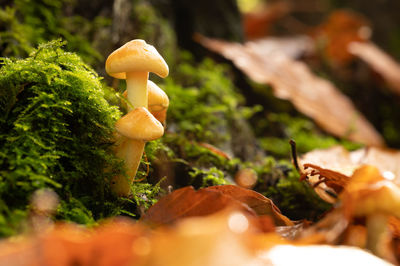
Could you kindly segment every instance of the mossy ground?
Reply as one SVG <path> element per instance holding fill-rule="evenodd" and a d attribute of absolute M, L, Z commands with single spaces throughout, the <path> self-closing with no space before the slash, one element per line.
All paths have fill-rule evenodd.
<path fill-rule="evenodd" d="M 342 143 L 354 145 L 326 135 L 319 130 L 312 121 L 299 114 L 287 103 L 281 108 L 281 102 L 267 95 L 263 100 L 274 103 L 261 106 L 246 106 L 246 100 L 232 82 L 234 74 L 229 67 L 208 59 L 198 62 L 187 52 L 177 53 L 175 37 L 165 21 L 161 22 L 153 9 L 143 1 L 137 1 L 132 12 L 143 12 L 149 16 L 136 16 L 136 22 L 142 38 L 159 43 L 161 55 L 165 53 L 171 68 L 171 76 L 164 81 L 154 79 L 170 96 L 166 135 L 161 139 L 147 144 L 146 153 L 132 188 L 133 197 L 119 198 L 110 193 L 108 179 L 121 171 L 122 162 L 114 157 L 111 152 L 113 124 L 121 114 L 118 97 L 86 63 L 98 67 L 102 57 L 82 31 L 90 32 L 103 25 L 110 26 L 109 18 L 99 18 L 93 23 L 78 17 L 74 18 L 76 22 L 66 26 L 72 18 L 66 18 L 61 11 L 64 1 L 55 1 L 53 5 L 41 0 L 30 6 L 24 6 L 25 1 L 19 0 L 11 7 L 0 9 L 0 35 L 1 57 L 25 58 L 31 53 L 27 59 L 19 60 L 3 59 L 0 80 L 1 127 L 0 138 L 1 151 L 0 156 L 0 236 L 12 235 L 20 231 L 21 222 L 29 215 L 29 197 L 36 190 L 44 187 L 51 188 L 58 193 L 61 202 L 54 218 L 90 225 L 106 217 L 117 215 L 137 217 L 157 200 L 163 186 L 165 191 L 188 185 L 198 187 L 231 183 L 236 172 L 240 169 L 250 167 L 257 172 L 258 182 L 254 189 L 271 198 L 281 209 L 283 213 L 293 219 L 315 219 L 330 206 L 321 201 L 310 188 L 298 180 L 298 175 L 289 160 L 290 147 L 287 141 L 291 138 L 297 140 L 300 152 Z M 259 151 L 266 156 L 250 158 L 236 158 L 233 145 L 237 145 L 232 134 L 232 124 L 239 119 L 252 125 Z M 48 43 L 35 50 L 37 44 L 61 36 L 68 41 L 64 49 L 75 52 L 79 55 L 64 52 L 57 41 Z M 230 158 L 205 147 L 203 143 L 211 144 L 228 154 Z"/>

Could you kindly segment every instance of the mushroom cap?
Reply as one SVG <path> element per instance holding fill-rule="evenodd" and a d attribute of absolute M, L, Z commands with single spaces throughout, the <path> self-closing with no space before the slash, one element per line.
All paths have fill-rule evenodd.
<path fill-rule="evenodd" d="M 148 89 L 148 102 L 149 110 L 152 112 L 162 111 L 164 109 L 168 108 L 169 104 L 169 99 L 166 93 L 158 86 L 153 82 L 149 80 L 147 85 Z"/>
<path fill-rule="evenodd" d="M 377 167 L 366 165 L 358 169 L 357 169 L 351 178 L 350 183 L 345 188 L 345 190 L 342 195 L 343 206 L 348 206 L 353 215 L 358 216 L 367 216 L 379 212 L 387 215 L 391 215 L 400 218 L 400 189 L 394 182 L 384 179 Z"/>
<path fill-rule="evenodd" d="M 163 78 L 167 77 L 169 72 L 168 66 L 164 60 L 158 52 L 153 46 L 148 44 L 144 40 L 136 39 L 125 44 L 110 54 L 106 61 L 106 72 L 111 76 L 120 79 L 126 79 L 126 72 L 152 72 Z"/>
<path fill-rule="evenodd" d="M 118 120 L 115 125 L 117 132 L 126 137 L 130 139 L 146 141 L 154 140 L 160 138 L 164 133 L 164 127 L 145 107 L 139 107 L 134 109 L 130 112 Z"/>

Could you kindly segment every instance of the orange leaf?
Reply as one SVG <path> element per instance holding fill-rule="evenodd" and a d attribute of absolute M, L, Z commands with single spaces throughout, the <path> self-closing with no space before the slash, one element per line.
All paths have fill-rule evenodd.
<path fill-rule="evenodd" d="M 142 216 L 141 220 L 155 226 L 170 224 L 180 219 L 187 217 L 209 215 L 226 208 L 229 206 L 248 211 L 248 212 L 252 212 L 250 208 L 229 196 L 216 191 L 206 189 L 202 189 L 195 191 L 193 187 L 188 186 L 174 191 L 170 194 L 162 198 L 154 205 Z"/>
<path fill-rule="evenodd" d="M 245 204 L 255 211 L 257 215 L 267 215 L 271 216 L 274 220 L 276 225 L 280 226 L 283 225 L 290 226 L 294 225 L 292 221 L 282 214 L 278 208 L 271 200 L 259 193 L 249 189 L 247 189 L 232 185 L 225 185 L 223 186 L 214 186 L 206 188 L 206 190 L 216 191 L 220 192 L 224 195 L 227 195 Z"/>

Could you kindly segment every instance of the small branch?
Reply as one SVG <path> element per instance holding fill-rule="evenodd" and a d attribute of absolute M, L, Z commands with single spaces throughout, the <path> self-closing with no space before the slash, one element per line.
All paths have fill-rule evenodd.
<path fill-rule="evenodd" d="M 289 140 L 289 144 L 291 145 L 291 152 L 293 163 L 293 164 L 298 172 L 301 173 L 301 170 L 299 166 L 297 152 L 296 143 L 293 139 Z"/>

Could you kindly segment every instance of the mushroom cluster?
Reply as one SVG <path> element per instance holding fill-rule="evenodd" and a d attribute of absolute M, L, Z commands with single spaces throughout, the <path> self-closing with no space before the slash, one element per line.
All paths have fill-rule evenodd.
<path fill-rule="evenodd" d="M 136 39 L 129 42 L 124 45 L 110 54 L 106 61 L 106 72 L 111 76 L 118 79 L 126 79 L 127 88 L 124 94 L 129 104 L 126 105 L 128 113 L 119 120 L 115 125 L 117 140 L 115 152 L 118 157 L 125 160 L 126 171 L 127 177 L 123 176 L 116 176 L 112 182 L 111 187 L 115 193 L 121 196 L 127 196 L 130 192 L 130 186 L 134 179 L 144 150 L 145 142 L 157 139 L 163 135 L 164 131 L 163 123 L 165 123 L 167 109 L 169 104 L 169 100 L 166 94 L 154 83 L 148 80 L 149 72 L 153 72 L 160 77 L 165 78 L 169 71 L 168 66 L 164 60 L 155 48 L 144 41 Z"/>

